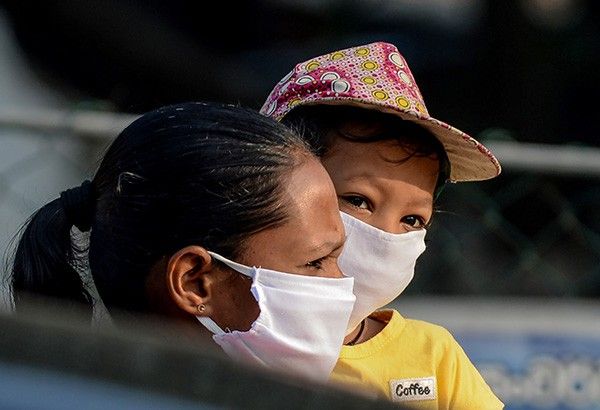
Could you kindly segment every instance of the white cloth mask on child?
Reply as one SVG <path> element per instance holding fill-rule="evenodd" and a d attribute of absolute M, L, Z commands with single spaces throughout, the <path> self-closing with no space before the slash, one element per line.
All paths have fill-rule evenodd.
<path fill-rule="evenodd" d="M 260 310 L 259 316 L 248 331 L 237 331 L 225 332 L 209 317 L 197 316 L 198 320 L 214 334 L 213 338 L 229 357 L 235 360 L 276 370 L 303 376 L 323 383 L 328 379 L 340 352 L 349 318 L 354 305 L 353 278 L 328 278 L 298 275 L 254 267 L 249 267 L 229 260 L 210 251 L 212 257 L 224 263 L 236 271 L 253 279 L 251 291 L 258 303 Z"/>
<path fill-rule="evenodd" d="M 426 233 L 424 229 L 401 234 L 393 234 L 383 231 L 345 213 L 341 212 L 346 234 L 346 240 L 342 253 L 338 259 L 338 264 L 344 275 L 354 278 L 354 292 L 356 300 L 348 325 L 347 333 L 351 333 L 368 315 L 391 302 L 403 292 L 413 278 L 416 261 L 426 248 L 424 240 Z"/>

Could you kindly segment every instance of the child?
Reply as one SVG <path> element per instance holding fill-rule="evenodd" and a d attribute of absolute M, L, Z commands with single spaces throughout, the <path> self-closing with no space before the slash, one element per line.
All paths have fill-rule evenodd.
<path fill-rule="evenodd" d="M 417 258 L 424 250 L 425 229 L 431 220 L 434 200 L 444 183 L 490 179 L 500 174 L 500 164 L 485 147 L 464 133 L 429 116 L 422 96 L 405 60 L 393 45 L 379 42 L 328 53 L 299 64 L 276 85 L 261 109 L 262 113 L 283 122 L 305 129 L 307 139 L 320 154 L 324 165 L 333 180 L 346 229 L 347 241 L 339 262 L 342 271 L 355 279 L 354 293 L 357 297 L 344 346 L 332 375 L 332 381 L 364 387 L 394 401 L 411 404 L 418 408 L 495 409 L 503 407 L 451 334 L 441 326 L 404 318 L 395 310 L 378 310 L 399 296 L 412 279 Z"/>

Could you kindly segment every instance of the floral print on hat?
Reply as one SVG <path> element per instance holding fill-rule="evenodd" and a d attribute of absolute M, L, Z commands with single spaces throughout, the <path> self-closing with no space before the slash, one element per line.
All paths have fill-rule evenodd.
<path fill-rule="evenodd" d="M 261 109 L 261 113 L 279 121 L 297 106 L 323 104 L 352 105 L 387 112 L 418 123 L 434 134 L 444 146 L 451 166 L 450 182 L 490 179 L 497 176 L 501 169 L 497 160 L 490 151 L 474 139 L 461 131 L 431 117 L 428 112 L 424 100 L 407 62 L 394 45 L 382 41 L 332 52 L 298 64 L 274 88 Z"/>

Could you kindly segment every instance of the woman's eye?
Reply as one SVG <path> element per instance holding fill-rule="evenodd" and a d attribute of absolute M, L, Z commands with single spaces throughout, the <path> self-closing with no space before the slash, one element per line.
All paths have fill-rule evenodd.
<path fill-rule="evenodd" d="M 403 218 L 402 218 L 401 222 L 415 229 L 421 229 L 426 227 L 426 224 L 423 218 L 420 217 L 415 215 L 410 215 Z"/>
<path fill-rule="evenodd" d="M 360 209 L 365 209 L 365 210 L 369 209 L 369 205 L 366 199 L 362 197 L 358 196 L 342 196 L 341 198 L 350 205 Z"/>
<path fill-rule="evenodd" d="M 307 263 L 306 266 L 311 268 L 318 269 L 322 269 L 323 262 L 325 258 L 325 257 L 312 261 Z"/>

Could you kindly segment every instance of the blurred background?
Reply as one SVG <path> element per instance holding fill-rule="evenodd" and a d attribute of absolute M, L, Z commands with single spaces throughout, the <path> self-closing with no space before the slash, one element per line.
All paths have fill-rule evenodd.
<path fill-rule="evenodd" d="M 415 281 L 395 304 L 403 314 L 448 326 L 509 408 L 600 408 L 600 159 L 600 140 L 595 120 L 600 83 L 600 2 L 580 0 L 274 0 L 227 2 L 112 0 L 79 0 L 47 1 L 17 0 L 0 2 L 0 250 L 8 249 L 11 238 L 32 212 L 64 190 L 92 176 L 101 153 L 121 128 L 137 114 L 165 104 L 190 100 L 219 100 L 259 108 L 274 84 L 298 62 L 326 52 L 375 41 L 393 42 L 406 58 L 419 85 L 430 113 L 481 140 L 500 158 L 503 174 L 492 181 L 449 185 L 442 194 L 428 240 L 428 249 L 419 261 Z M 9 293 L 2 291 L 2 306 L 10 310 Z"/>

